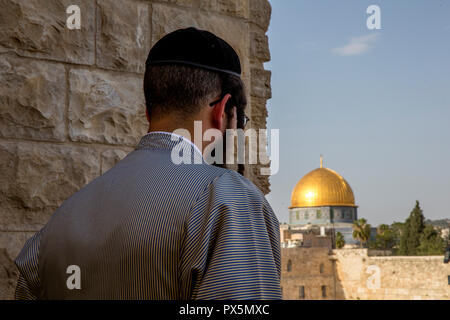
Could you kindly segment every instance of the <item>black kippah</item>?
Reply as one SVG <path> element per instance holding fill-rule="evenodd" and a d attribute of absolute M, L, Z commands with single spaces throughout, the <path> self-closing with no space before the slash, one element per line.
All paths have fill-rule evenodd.
<path fill-rule="evenodd" d="M 235 51 L 227 42 L 210 32 L 191 27 L 184 29 L 180 29 L 166 35 L 155 44 L 150 51 L 145 65 L 180 64 L 190 65 L 214 71 L 228 73 L 240 77 L 241 69 L 239 57 Z"/>

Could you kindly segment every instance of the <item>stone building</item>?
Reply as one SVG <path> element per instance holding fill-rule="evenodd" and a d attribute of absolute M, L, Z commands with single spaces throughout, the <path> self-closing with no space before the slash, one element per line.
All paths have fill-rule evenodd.
<path fill-rule="evenodd" d="M 12 299 L 17 275 L 13 261 L 27 239 L 43 226 L 57 207 L 67 198 L 89 182 L 110 168 L 132 150 L 147 128 L 142 85 L 145 60 L 151 46 L 164 35 L 176 29 L 193 26 L 213 32 L 231 44 L 240 56 L 244 82 L 248 90 L 248 114 L 251 119 L 250 126 L 256 129 L 266 127 L 266 100 L 271 97 L 270 80 L 271 73 L 262 66 L 270 57 L 266 33 L 270 22 L 271 8 L 268 0 L 121 0 L 3 0 L 0 14 L 0 299 Z M 260 176 L 258 165 L 246 166 L 245 175 L 255 182 L 266 194 L 269 190 L 268 176 Z M 80 7 L 81 28 L 70 30 L 65 23 L 70 14 L 65 12 L 71 4 Z"/>
<path fill-rule="evenodd" d="M 334 300 L 336 297 L 336 286 L 335 267 L 334 262 L 329 255 L 330 251 L 328 248 L 322 248 L 318 247 L 312 248 L 307 248 L 299 247 L 295 248 L 282 249 L 282 291 L 283 299 L 294 300 Z"/>

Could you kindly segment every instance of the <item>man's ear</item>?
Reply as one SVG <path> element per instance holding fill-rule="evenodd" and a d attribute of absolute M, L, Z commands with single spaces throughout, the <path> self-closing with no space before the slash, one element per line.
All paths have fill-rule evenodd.
<path fill-rule="evenodd" d="M 226 121 L 225 107 L 228 101 L 231 97 L 231 95 L 230 94 L 226 94 L 221 100 L 221 101 L 214 105 L 212 112 L 212 120 L 214 128 L 221 130 L 222 130 L 224 122 Z"/>

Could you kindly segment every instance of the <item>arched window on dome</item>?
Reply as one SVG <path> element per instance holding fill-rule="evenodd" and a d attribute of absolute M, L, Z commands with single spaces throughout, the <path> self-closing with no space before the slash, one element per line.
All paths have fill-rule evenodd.
<path fill-rule="evenodd" d="M 288 272 L 292 271 L 292 262 L 289 258 L 287 265 L 287 272 Z"/>
<path fill-rule="evenodd" d="M 345 211 L 345 219 L 351 219 L 352 217 L 351 209 L 347 208 Z"/>

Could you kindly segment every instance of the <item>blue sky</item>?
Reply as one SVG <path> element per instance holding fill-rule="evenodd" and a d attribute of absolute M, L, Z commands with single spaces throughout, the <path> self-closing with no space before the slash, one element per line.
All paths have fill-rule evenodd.
<path fill-rule="evenodd" d="M 268 100 L 268 129 L 280 129 L 280 169 L 270 179 L 272 191 L 267 197 L 280 221 L 288 221 L 288 208 L 292 189 L 302 176 L 319 166 L 319 155 L 324 154 L 324 164 L 342 175 L 352 185 L 360 215 L 374 225 L 405 220 L 418 199 L 427 219 L 450 218 L 450 1 L 413 0 L 393 1 L 272 0 L 272 20 L 268 32 L 271 60 L 264 67 L 272 71 L 272 99 Z M 373 3 L 381 7 L 381 30 L 369 30 L 366 25 L 367 7 Z"/>

